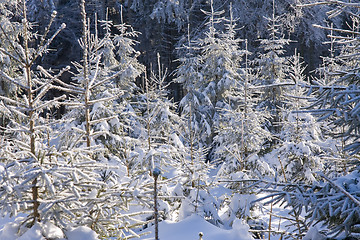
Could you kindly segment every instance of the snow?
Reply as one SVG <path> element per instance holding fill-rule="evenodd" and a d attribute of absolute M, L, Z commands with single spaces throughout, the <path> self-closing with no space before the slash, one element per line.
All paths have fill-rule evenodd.
<path fill-rule="evenodd" d="M 53 224 L 49 222 L 48 222 L 44 224 L 43 229 L 44 235 L 51 239 L 59 239 L 64 238 L 64 234 L 61 229 L 57 227 Z"/>
<path fill-rule="evenodd" d="M 304 237 L 303 240 L 324 240 L 326 239 L 323 235 L 319 233 L 318 229 L 315 227 L 311 227 L 307 233 Z"/>
<path fill-rule="evenodd" d="M 42 235 L 41 231 L 41 227 L 40 224 L 37 223 L 29 230 L 24 233 L 21 237 L 17 238 L 12 238 L 13 237 L 7 236 L 11 238 L 8 238 L 8 239 L 27 240 L 35 240 L 33 239 L 40 240 L 45 240 L 45 239 Z"/>
<path fill-rule="evenodd" d="M 24 218 L 18 218 L 14 220 L 13 218 L 3 217 L 5 218 L 0 219 L 0 240 L 44 240 L 49 239 L 66 240 L 99 240 L 99 239 L 96 233 L 88 227 L 82 226 L 74 228 L 69 227 L 69 228 L 64 234 L 62 230 L 53 224 L 49 222 L 43 224 L 41 223 L 36 223 L 29 229 L 24 228 L 23 226 L 19 225 L 19 220 Z"/>
<path fill-rule="evenodd" d="M 14 223 L 9 223 L 4 226 L 3 227 L 0 233 L 0 239 L 8 240 L 12 239 L 16 240 L 17 239 L 16 235 L 17 231 L 17 225 Z"/>
<path fill-rule="evenodd" d="M 213 225 L 197 215 L 192 215 L 177 223 L 169 221 L 160 222 L 159 227 L 159 239 L 184 240 L 184 239 L 195 240 L 199 239 L 199 233 L 202 232 L 203 234 L 203 239 L 210 240 L 217 240 L 221 239 L 232 240 L 252 240 L 252 238 L 248 231 L 249 230 L 248 225 L 244 224 L 239 220 L 235 220 L 233 224 L 233 228 L 229 230 L 221 229 Z M 139 239 L 146 240 L 154 240 L 154 227 L 152 227 L 149 229 L 152 233 L 149 235 L 144 236 Z"/>
<path fill-rule="evenodd" d="M 233 224 L 232 229 L 226 230 L 218 227 L 208 222 L 201 217 L 194 214 L 179 222 L 174 222 L 166 220 L 159 223 L 159 235 L 160 239 L 182 240 L 185 239 L 198 239 L 201 231 L 204 235 L 204 239 L 209 240 L 217 240 L 221 239 L 232 240 L 253 240 L 249 232 L 249 227 L 240 220 L 236 219 Z M 74 228 L 70 228 L 65 232 L 66 238 L 61 230 L 51 223 L 44 223 L 46 224 L 37 223 L 31 228 L 25 232 L 22 236 L 18 236 L 18 232 L 19 226 L 18 222 L 10 218 L 2 218 L 0 221 L 0 240 L 43 240 L 47 239 L 70 240 L 99 240 L 97 234 L 89 228 L 84 226 Z M 154 225 L 148 229 L 144 229 L 144 233 L 151 231 L 151 233 L 140 238 L 140 240 L 154 240 Z"/>
<path fill-rule="evenodd" d="M 67 231 L 66 233 L 68 240 L 98 240 L 98 236 L 97 235 L 94 231 L 87 227 L 83 226 L 75 228 L 74 228 Z M 37 240 L 35 239 L 34 239 L 32 240 Z"/>

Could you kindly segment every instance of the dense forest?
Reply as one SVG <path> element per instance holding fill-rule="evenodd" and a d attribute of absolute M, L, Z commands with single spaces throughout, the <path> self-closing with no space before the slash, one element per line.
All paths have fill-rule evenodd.
<path fill-rule="evenodd" d="M 238 219 L 247 225 L 254 239 L 360 239 L 360 83 L 359 52 L 360 3 L 342 0 L 232 0 L 40 0 L 2 0 L 0 5 L 0 207 L 2 216 L 14 217 L 12 225 L 18 237 L 38 226 L 44 239 L 70 239 L 66 234 L 70 228 L 85 226 L 97 233 L 100 239 L 121 239 L 140 238 L 148 227 L 165 220 L 180 221 L 194 213 L 221 229 L 231 229 Z M 60 230 L 57 236 L 49 235 L 49 226 Z"/>

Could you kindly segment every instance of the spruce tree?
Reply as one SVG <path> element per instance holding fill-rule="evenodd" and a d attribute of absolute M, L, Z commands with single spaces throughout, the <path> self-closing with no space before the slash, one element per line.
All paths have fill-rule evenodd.
<path fill-rule="evenodd" d="M 35 36 L 31 31 L 31 24 L 27 18 L 27 8 L 26 1 L 23 1 L 21 6 L 22 14 L 22 23 L 18 25 L 8 22 L 10 28 L 14 28 L 16 25 L 23 28 L 19 34 L 23 40 L 22 42 L 18 41 L 12 42 L 11 37 L 2 26 L 1 36 L 4 40 L 2 46 L 3 48 L 2 53 L 10 58 L 20 66 L 20 73 L 17 77 L 10 69 L 3 69 L 1 72 L 2 79 L 10 85 L 14 85 L 18 89 L 16 97 L 13 99 L 5 96 L 1 96 L 2 103 L 1 111 L 10 120 L 5 129 L 6 149 L 3 153 L 3 160 L 5 164 L 2 178 L 4 187 L 11 191 L 3 191 L 2 195 L 5 206 L 4 211 L 12 213 L 19 210 L 29 213 L 28 223 L 29 227 L 42 220 L 44 216 L 40 212 L 40 198 L 39 188 L 44 187 L 45 181 L 40 179 L 48 178 L 46 172 L 42 165 L 43 159 L 46 155 L 46 148 L 42 147 L 45 132 L 49 128 L 46 124 L 41 114 L 54 106 L 58 105 L 62 97 L 43 102 L 42 99 L 50 89 L 55 87 L 52 85 L 53 79 L 49 80 L 44 79 L 41 75 L 36 75 L 33 70 L 35 59 L 48 51 L 48 47 L 53 39 L 65 26 L 64 24 L 53 36 L 48 39 L 44 36 L 38 49 L 34 49 L 30 48 L 31 41 Z M 27 201 L 30 201 L 32 206 L 32 213 L 28 212 Z M 28 172 L 25 176 L 21 176 L 23 172 Z M 14 210 L 13 206 L 17 206 Z M 55 14 L 51 16 L 54 18 Z M 9 144 L 13 142 L 16 144 Z"/>
<path fill-rule="evenodd" d="M 22 29 L 18 39 L 12 43 L 7 32 L 2 31 L 2 39 L 8 39 L 3 45 L 4 49 L 2 52 L 14 60 L 19 66 L 18 71 L 14 72 L 5 69 L 1 71 L 1 75 L 4 80 L 18 89 L 13 99 L 5 96 L 1 96 L 2 105 L 1 110 L 10 120 L 5 129 L 1 154 L 2 163 L 1 180 L 1 197 L 2 215 L 8 214 L 16 216 L 20 213 L 25 214 L 25 218 L 16 220 L 20 236 L 29 228 L 38 226 L 42 228 L 49 224 L 54 224 L 64 230 L 71 226 L 86 225 L 88 220 L 87 216 L 89 208 L 85 205 L 91 201 L 91 189 L 98 189 L 105 184 L 97 180 L 98 176 L 94 171 L 105 166 L 94 165 L 92 161 L 87 158 L 80 158 L 79 154 L 75 152 L 65 151 L 58 146 L 58 133 L 55 126 L 65 122 L 55 120 L 50 113 L 60 105 L 65 96 L 50 98 L 49 93 L 50 89 L 68 90 L 67 85 L 59 80 L 60 76 L 69 68 L 62 69 L 56 73 L 46 70 L 41 66 L 36 64 L 36 59 L 47 53 L 51 43 L 56 36 L 66 25 L 62 25 L 52 36 L 47 37 L 48 31 L 40 38 L 40 45 L 35 49 L 30 47 L 36 36 L 32 31 L 30 22 L 27 17 L 27 2 L 23 1 L 21 7 L 22 16 L 20 16 Z M 51 19 L 55 18 L 56 13 L 52 14 Z M 51 27 L 50 23 L 46 31 Z M 16 27 L 16 23 L 11 27 Z"/>
<path fill-rule="evenodd" d="M 284 98 L 286 103 L 286 107 L 281 109 L 281 131 L 278 138 L 278 144 L 272 152 L 265 156 L 265 158 L 272 159 L 271 163 L 277 171 L 281 179 L 291 182 L 304 182 L 311 183 L 316 181 L 315 172 L 324 170 L 325 166 L 325 162 L 322 158 L 327 150 L 326 143 L 324 142 L 323 133 L 320 123 L 316 122 L 316 117 L 305 109 L 310 105 L 309 101 L 313 99 L 312 97 L 307 95 L 307 89 L 303 87 L 306 86 L 305 78 L 303 74 L 304 68 L 299 55 L 294 55 L 289 61 L 289 76 L 295 85 L 288 87 Z"/>
<path fill-rule="evenodd" d="M 143 66 L 137 62 L 137 52 L 133 49 L 135 32 L 127 32 L 128 27 L 126 24 L 114 25 L 106 19 L 99 22 L 105 34 L 100 37 L 96 16 L 93 33 L 90 28 L 85 9 L 85 1 L 81 1 L 81 8 L 82 12 L 83 35 L 80 41 L 83 53 L 83 60 L 79 63 L 74 63 L 77 72 L 74 78 L 76 82 L 69 86 L 72 96 L 66 103 L 68 112 L 63 117 L 69 123 L 63 126 L 60 143 L 61 149 L 71 152 L 76 152 L 78 157 L 85 159 L 94 166 L 100 166 L 92 171 L 96 177 L 96 181 L 100 183 L 97 189 L 87 191 L 93 198 L 87 203 L 88 215 L 82 219 L 82 223 L 88 225 L 103 237 L 124 237 L 134 234 L 132 227 L 136 228 L 140 223 L 133 220 L 133 216 L 140 214 L 136 212 L 128 215 L 123 215 L 129 208 L 128 202 L 132 201 L 135 189 L 131 187 L 132 181 L 128 178 L 127 143 L 130 138 L 128 133 L 131 122 L 127 120 L 133 115 L 124 112 L 131 107 L 129 102 L 136 87 L 135 80 L 143 70 Z M 109 30 L 114 26 L 120 33 L 113 35 Z"/>
<path fill-rule="evenodd" d="M 259 79 L 254 84 L 261 86 L 263 91 L 261 95 L 262 100 L 259 104 L 259 107 L 264 109 L 270 113 L 271 117 L 266 126 L 276 138 L 279 133 L 281 128 L 280 124 L 281 118 L 281 108 L 285 107 L 285 103 L 284 94 L 288 85 L 293 85 L 293 83 L 287 78 L 289 69 L 287 59 L 284 55 L 285 50 L 284 49 L 285 45 L 289 44 L 290 40 L 283 38 L 281 31 L 280 16 L 276 16 L 276 10 L 274 0 L 273 3 L 273 9 L 272 16 L 268 18 L 268 26 L 269 38 L 260 40 L 260 45 L 264 52 L 259 55 L 258 59 L 255 60 L 259 70 Z"/>

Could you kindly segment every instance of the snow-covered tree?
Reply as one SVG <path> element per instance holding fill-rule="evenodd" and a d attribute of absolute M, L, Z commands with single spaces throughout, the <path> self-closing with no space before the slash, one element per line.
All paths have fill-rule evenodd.
<path fill-rule="evenodd" d="M 11 20 L 14 16 L 13 12 L 16 8 L 16 4 L 12 1 L 6 1 L 0 5 L 0 26 L 1 30 L 0 41 L 0 66 L 3 71 L 10 74 L 16 70 L 17 62 L 9 56 L 6 52 L 14 49 L 16 44 L 17 44 L 16 40 L 21 32 L 21 23 L 12 22 Z M 15 96 L 18 89 L 16 85 L 9 84 L 2 78 L 0 78 L 0 95 L 3 96 L 10 97 Z M 0 125 L 1 129 L 0 131 L 3 132 L 3 127 L 7 125 L 8 121 L 7 117 L 0 111 L 0 116 L 1 120 Z M 5 36 L 4 32 L 8 33 Z M 10 45 L 13 44 L 13 46 Z"/>
<path fill-rule="evenodd" d="M 187 56 L 182 61 L 182 63 L 177 71 L 177 81 L 182 83 L 186 94 L 180 103 L 183 115 L 189 114 L 191 110 L 194 131 L 201 142 L 200 146 L 208 148 L 212 146 L 212 142 L 215 135 L 214 127 L 218 125 L 219 109 L 226 108 L 227 102 L 225 95 L 226 90 L 234 86 L 236 81 L 240 77 L 237 71 L 242 54 L 238 47 L 239 41 L 235 37 L 234 20 L 229 24 L 227 33 L 222 33 L 217 30 L 217 25 L 224 20 L 220 17 L 224 12 L 215 12 L 211 1 L 211 12 L 204 12 L 208 15 L 207 30 L 204 37 L 199 39 L 193 44 L 189 39 L 188 48 L 186 51 Z"/>
<path fill-rule="evenodd" d="M 48 114 L 61 103 L 65 96 L 51 98 L 48 93 L 52 89 L 65 90 L 67 85 L 58 79 L 68 68 L 63 69 L 54 74 L 40 66 L 36 66 L 36 59 L 47 53 L 49 45 L 56 36 L 66 25 L 62 25 L 50 38 L 42 35 L 40 45 L 35 50 L 29 46 L 31 42 L 37 35 L 32 32 L 31 25 L 27 18 L 27 2 L 23 1 L 21 7 L 22 12 L 21 21 L 22 30 L 17 40 L 11 43 L 6 31 L 2 31 L 1 36 L 8 40 L 2 45 L 3 49 L 2 53 L 13 59 L 19 66 L 17 71 L 13 72 L 8 69 L 1 69 L 1 78 L 10 85 L 15 85 L 19 89 L 13 99 L 1 95 L 1 112 L 6 115 L 10 122 L 7 124 L 2 142 L 3 147 L 1 151 L 1 203 L 3 215 L 9 214 L 15 216 L 20 213 L 26 216 L 18 224 L 20 236 L 27 229 L 37 224 L 54 224 L 63 229 L 73 226 L 84 225 L 91 225 L 94 221 L 89 219 L 89 214 L 92 210 L 92 205 L 87 203 L 92 202 L 95 197 L 94 192 L 105 185 L 100 179 L 99 174 L 95 172 L 108 167 L 98 164 L 86 155 L 86 150 L 80 152 L 63 150 L 58 148 L 57 139 L 58 134 L 54 128 L 55 124 L 62 124 L 62 121 L 57 121 L 53 118 L 47 118 Z M 21 225 L 26 227 L 20 230 Z M 56 18 L 54 13 L 51 18 Z"/>
<path fill-rule="evenodd" d="M 91 32 L 87 20 L 84 0 L 81 4 L 82 10 L 83 36 L 80 42 L 83 52 L 83 62 L 74 64 L 77 72 L 74 78 L 76 82 L 70 86 L 73 95 L 66 103 L 69 112 L 63 117 L 70 122 L 62 128 L 61 141 L 61 148 L 68 151 L 78 151 L 87 154 L 88 158 L 96 160 L 101 163 L 116 169 L 105 168 L 94 171 L 98 176 L 98 181 L 102 181 L 102 187 L 95 192 L 96 200 L 89 205 L 93 209 L 88 213 L 92 221 L 90 226 L 105 237 L 113 236 L 124 237 L 128 234 L 132 234 L 131 230 L 128 230 L 133 222 L 131 218 L 137 214 L 120 217 L 123 211 L 127 211 L 128 203 L 133 199 L 135 188 L 131 187 L 132 181 L 129 177 L 129 150 L 133 141 L 130 135 L 133 114 L 130 100 L 135 89 L 135 79 L 143 72 L 143 66 L 136 60 L 138 53 L 133 49 L 135 32 L 126 31 L 130 27 L 124 24 L 114 25 L 106 19 L 99 21 L 105 34 L 101 38 L 98 30 L 96 18 L 94 32 Z M 113 26 L 120 32 L 113 35 L 110 30 Z M 113 198 L 110 205 L 103 200 Z M 125 228 L 119 227 L 126 224 Z"/>
<path fill-rule="evenodd" d="M 82 41 L 82 47 L 84 52 L 86 52 L 86 64 L 74 63 L 78 73 L 74 77 L 78 84 L 74 89 L 77 94 L 75 98 L 71 99 L 69 103 L 68 112 L 65 117 L 73 120 L 72 125 L 82 133 L 86 133 L 84 139 L 88 148 L 93 144 L 103 147 L 107 147 L 111 154 L 121 155 L 122 148 L 117 149 L 115 148 L 122 145 L 122 138 L 129 129 L 129 121 L 125 122 L 130 116 L 132 111 L 130 101 L 136 87 L 135 83 L 136 79 L 143 71 L 143 66 L 139 64 L 136 58 L 138 54 L 133 48 L 135 42 L 132 38 L 136 36 L 136 32 L 126 30 L 130 27 L 123 23 L 118 25 L 113 25 L 111 21 L 105 20 L 98 21 L 106 34 L 101 38 L 95 22 L 95 33 L 91 34 L 86 42 Z M 68 139 L 71 134 L 75 137 L 76 133 L 68 127 L 70 135 L 65 135 Z M 119 34 L 112 34 L 110 29 L 113 27 L 119 31 Z M 88 35 L 90 30 L 86 29 Z M 73 141 L 71 144 L 75 146 Z"/>
<path fill-rule="evenodd" d="M 180 170 L 178 168 L 184 160 L 186 152 L 180 138 L 181 133 L 184 129 L 182 120 L 175 111 L 177 107 L 175 103 L 168 98 L 167 84 L 165 82 L 168 76 L 167 71 L 163 69 L 160 60 L 160 55 L 158 55 L 157 70 L 152 70 L 150 78 L 145 77 L 143 84 L 143 89 L 133 96 L 132 103 L 133 108 L 136 114 L 131 127 L 129 136 L 137 140 L 133 142 L 132 148 L 129 151 L 128 155 L 131 162 L 128 169 L 128 173 L 132 180 L 131 186 L 137 191 L 139 196 L 137 200 L 141 205 L 144 210 L 150 210 L 154 207 L 151 199 L 144 198 L 150 190 L 149 187 L 153 183 L 152 171 L 156 168 L 162 171 L 158 183 L 158 193 L 161 197 L 158 201 L 159 205 L 157 206 L 160 212 L 160 220 L 173 218 L 174 212 L 178 211 L 179 206 L 173 204 L 173 195 L 170 190 L 173 186 L 175 181 L 172 179 L 176 176 L 175 172 Z M 146 219 L 153 219 L 155 215 L 149 214 Z"/>
<path fill-rule="evenodd" d="M 77 64 L 79 85 L 65 83 L 58 79 L 69 67 L 59 71 L 47 70 L 36 64 L 36 59 L 46 53 L 50 44 L 54 38 L 65 26 L 64 24 L 52 37 L 41 36 L 38 49 L 30 49 L 30 44 L 36 35 L 31 30 L 31 25 L 27 19 L 26 1 L 23 0 L 20 38 L 14 43 L 10 42 L 6 32 L 2 30 L 2 39 L 7 39 L 2 52 L 19 64 L 18 71 L 10 72 L 8 68 L 1 71 L 1 78 L 20 89 L 14 99 L 1 95 L 1 111 L 11 121 L 6 127 L 1 144 L 1 202 L 3 216 L 7 214 L 16 216 L 19 212 L 27 216 L 17 224 L 27 227 L 39 224 L 45 228 L 48 224 L 54 224 L 64 230 L 78 226 L 87 226 L 98 232 L 101 237 L 127 237 L 135 233 L 128 229 L 134 226 L 132 217 L 138 213 L 120 216 L 122 211 L 127 211 L 127 202 L 133 195 L 127 178 L 124 184 L 119 179 L 126 175 L 126 169 L 113 156 L 112 162 L 104 160 L 104 146 L 97 147 L 102 143 L 100 135 L 104 138 L 110 132 L 105 123 L 118 117 L 113 107 L 115 100 L 119 95 L 118 88 L 115 83 L 106 93 L 104 86 L 123 73 L 123 87 L 130 92 L 133 88 L 126 79 L 139 75 L 140 70 L 135 70 L 137 62 L 135 60 L 127 62 L 124 54 L 123 64 L 128 67 L 124 69 L 111 69 L 104 59 L 114 60 L 107 53 L 112 50 L 109 42 L 112 38 L 108 35 L 101 41 L 97 38 L 89 39 L 84 1 L 82 1 L 82 14 L 84 21 L 84 37 L 81 41 L 85 51 L 83 65 Z M 64 96 L 51 98 L 49 92 L 52 89 L 64 91 L 74 96 L 80 96 L 76 102 L 74 97 L 65 104 L 83 108 L 84 118 L 84 129 L 77 125 L 67 115 L 60 121 L 51 116 L 51 111 L 63 103 Z M 134 54 L 124 38 L 119 37 L 117 48 L 129 55 Z M 68 134 L 68 129 L 72 129 L 73 135 Z M 107 67 L 108 76 L 102 70 Z M 25 233 L 22 228 L 19 234 Z M 104 129 L 98 129 L 100 124 Z M 135 227 L 140 222 L 135 221 Z M 118 124 L 113 120 L 112 125 Z"/>
<path fill-rule="evenodd" d="M 265 167 L 260 171 L 262 164 L 257 163 L 253 155 L 259 153 L 266 140 L 270 139 L 271 135 L 264 127 L 267 113 L 256 109 L 258 99 L 254 90 L 253 81 L 255 76 L 252 70 L 249 66 L 249 59 L 250 52 L 246 49 L 243 51 L 239 49 L 239 39 L 236 39 L 235 34 L 236 25 L 232 16 L 232 12 L 230 12 L 230 18 L 227 22 L 227 31 L 223 36 L 223 41 L 227 43 L 229 50 L 229 54 L 234 61 L 233 63 L 237 73 L 236 78 L 227 80 L 232 82 L 227 88 L 224 93 L 224 103 L 220 106 L 218 111 L 219 118 L 217 127 L 217 134 L 214 140 L 215 150 L 215 159 L 222 161 L 223 166 L 219 173 L 225 177 L 240 171 L 248 171 L 255 176 L 260 176 L 266 173 Z M 240 60 L 244 60 L 245 64 L 241 68 Z M 256 162 L 248 162 L 249 158 Z M 245 45 L 247 49 L 247 39 Z"/>
<path fill-rule="evenodd" d="M 239 78 L 236 68 L 238 65 L 240 59 L 238 53 L 233 51 L 237 43 L 235 39 L 230 35 L 227 42 L 219 36 L 221 32 L 216 29 L 216 24 L 222 23 L 223 19 L 220 15 L 224 12 L 214 12 L 213 3 L 211 0 L 211 12 L 206 12 L 209 18 L 207 25 L 208 29 L 204 38 L 198 40 L 201 53 L 201 69 L 200 71 L 203 78 L 199 85 L 199 91 L 202 92 L 211 103 L 210 108 L 207 114 L 207 120 L 209 131 L 207 131 L 206 142 L 205 141 L 206 146 L 210 146 L 215 135 L 214 128 L 217 124 L 218 119 L 217 108 L 222 108 L 225 104 L 224 94 L 226 90 L 230 88 L 230 86 L 235 84 L 235 79 Z M 234 34 L 232 31 L 228 34 Z"/>
<path fill-rule="evenodd" d="M 280 203 L 290 210 L 289 215 L 296 217 L 292 221 L 292 225 L 295 226 L 295 234 L 300 236 L 305 234 L 311 239 L 327 238 L 336 239 L 343 239 L 352 238 L 357 239 L 359 235 L 358 221 L 359 215 L 359 201 L 356 193 L 358 189 L 357 185 L 359 177 L 359 171 L 358 169 L 349 174 L 331 179 L 320 173 L 318 183 L 309 185 L 288 183 L 284 184 L 275 184 L 271 188 L 269 183 L 265 189 L 269 189 L 269 194 L 262 198 L 255 200 L 260 201 L 266 200 L 266 204 L 273 203 Z"/>
<path fill-rule="evenodd" d="M 176 149 L 176 145 L 179 135 L 182 120 L 175 112 L 176 106 L 174 102 L 168 99 L 168 92 L 165 88 L 169 85 L 165 83 L 167 76 L 166 70 L 163 70 L 160 61 L 160 55 L 158 58 L 158 69 L 156 75 L 153 71 L 149 79 L 147 78 L 144 79 L 144 89 L 136 95 L 133 100 L 134 101 L 133 106 L 138 115 L 138 123 L 133 129 L 134 133 L 139 140 L 139 143 L 136 147 L 133 152 L 137 154 L 138 158 L 135 162 L 134 169 L 141 169 L 147 174 L 151 174 L 152 169 L 156 167 L 160 169 L 165 175 L 172 161 L 176 160 L 180 156 L 175 156 L 177 151 Z"/>
<path fill-rule="evenodd" d="M 201 64 L 200 49 L 197 41 L 191 41 L 190 36 L 190 32 L 188 32 L 188 43 L 179 50 L 179 54 L 182 55 L 179 59 L 180 64 L 176 72 L 175 82 L 182 84 L 184 95 L 179 104 L 180 112 L 180 116 L 181 116 L 189 121 L 189 129 L 188 134 L 184 133 L 184 137 L 188 139 L 188 141 L 193 149 L 199 149 L 208 147 L 205 144 L 207 136 L 211 134 L 211 129 L 209 119 L 209 115 L 211 112 L 213 107 L 210 100 L 200 89 L 203 82 L 203 76 L 201 72 Z"/>
<path fill-rule="evenodd" d="M 295 86 L 289 86 L 284 97 L 286 107 L 281 109 L 281 131 L 278 137 L 278 144 L 272 152 L 263 157 L 268 158 L 278 172 L 280 176 L 290 182 L 296 182 L 301 181 L 310 183 L 315 181 L 314 173 L 324 169 L 324 161 L 322 158 L 325 151 L 326 144 L 323 138 L 323 134 L 320 123 L 317 122 L 315 117 L 304 109 L 309 106 L 309 100 L 314 98 L 307 95 L 307 89 L 303 88 L 306 84 L 304 74 L 304 68 L 299 55 L 295 54 L 289 61 L 289 75 Z"/>
<path fill-rule="evenodd" d="M 333 238 L 341 238 L 352 237 L 356 239 L 360 236 L 359 225 L 358 220 L 360 216 L 360 210 L 359 212 L 360 202 L 356 193 L 358 189 L 357 185 L 359 181 L 359 170 L 355 170 L 350 174 L 332 180 L 323 175 L 323 178 L 328 182 L 316 193 L 316 197 L 312 202 L 308 217 L 309 217 L 310 224 L 322 223 L 326 226 L 326 230 L 322 232 L 328 237 Z"/>
<path fill-rule="evenodd" d="M 267 128 L 274 134 L 275 140 L 281 129 L 280 123 L 281 119 L 281 108 L 285 107 L 285 103 L 284 94 L 288 85 L 294 85 L 288 78 L 288 73 L 289 69 L 287 59 L 284 55 L 284 46 L 290 43 L 290 39 L 285 39 L 281 34 L 280 16 L 276 16 L 276 10 L 274 0 L 273 3 L 273 9 L 272 16 L 266 20 L 268 20 L 268 26 L 269 38 L 260 40 L 260 45 L 264 52 L 259 55 L 258 59 L 255 60 L 259 70 L 259 79 L 254 84 L 262 86 L 263 93 L 261 95 L 262 100 L 259 104 L 259 107 L 264 109 L 271 114 L 271 118 L 267 124 Z"/>
<path fill-rule="evenodd" d="M 23 13 L 22 22 L 20 25 L 7 22 L 8 26 L 2 26 L 2 54 L 10 58 L 18 64 L 19 68 L 17 75 L 13 72 L 11 68 L 4 68 L 1 72 L 2 81 L 6 81 L 7 84 L 16 86 L 19 90 L 16 97 L 12 99 L 6 96 L 1 96 L 1 108 L 2 112 L 10 121 L 5 128 L 6 140 L 5 148 L 2 156 L 4 164 L 2 174 L 2 182 L 3 190 L 2 200 L 7 202 L 4 213 L 15 213 L 20 210 L 28 213 L 29 217 L 27 220 L 32 225 L 36 222 L 42 220 L 44 216 L 40 213 L 39 188 L 45 185 L 47 176 L 41 164 L 43 159 L 46 155 L 46 147 L 42 147 L 45 139 L 44 134 L 48 127 L 41 115 L 42 113 L 56 105 L 62 97 L 43 102 L 42 99 L 49 90 L 55 86 L 52 85 L 53 79 L 47 80 L 41 77 L 41 75 L 36 75 L 32 69 L 34 62 L 37 58 L 48 51 L 48 47 L 52 40 L 65 26 L 64 24 L 53 36 L 48 39 L 42 38 L 43 40 L 38 49 L 31 49 L 29 43 L 35 36 L 31 31 L 31 25 L 28 21 L 27 16 L 27 12 L 26 1 L 22 1 L 22 9 Z M 16 37 L 12 43 L 11 35 L 7 34 L 4 27 L 11 28 L 17 26 L 23 28 L 19 34 L 24 40 L 22 43 Z M 32 213 L 28 212 L 27 201 L 32 203 Z M 23 176 L 23 172 L 29 172 Z"/>
<path fill-rule="evenodd" d="M 313 86 L 319 90 L 319 96 L 318 100 L 314 105 L 323 115 L 320 119 L 330 119 L 333 130 L 334 136 L 343 138 L 343 142 L 346 142 L 345 150 L 355 155 L 360 150 L 359 137 L 359 120 L 358 118 L 360 105 L 358 99 L 359 86 L 358 69 L 358 59 L 357 55 L 358 51 L 358 40 L 355 36 L 357 32 L 359 20 L 359 15 L 357 12 L 357 7 L 344 1 L 340 1 L 335 4 L 340 8 L 335 8 L 329 12 L 329 17 L 334 17 L 345 11 L 351 13 L 351 20 L 353 24 L 349 23 L 347 24 L 353 28 L 349 30 L 345 30 L 333 27 L 333 28 L 319 26 L 320 28 L 329 30 L 343 36 L 331 36 L 336 40 L 337 44 L 341 44 L 342 46 L 340 55 L 336 57 L 341 66 L 333 69 L 332 74 L 335 78 L 331 83 L 322 81 L 319 81 L 319 86 Z M 308 5 L 309 6 L 316 4 L 316 2 Z M 324 4 L 329 3 L 327 0 Z M 326 85 L 320 83 L 324 82 Z"/>

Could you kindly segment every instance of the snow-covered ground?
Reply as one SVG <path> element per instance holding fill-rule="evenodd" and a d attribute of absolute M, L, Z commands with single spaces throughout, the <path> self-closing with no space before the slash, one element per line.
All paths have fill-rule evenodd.
<path fill-rule="evenodd" d="M 65 236 L 62 230 L 54 225 L 50 223 L 43 224 L 37 223 L 30 229 L 23 232 L 24 227 L 19 227 L 19 223 L 20 217 L 15 220 L 12 218 L 5 217 L 0 219 L 0 240 L 45 240 L 49 239 L 58 240 L 65 240 Z M 66 232 L 66 236 L 67 240 L 98 240 L 97 234 L 89 228 L 84 226 L 76 228 L 71 228 Z"/>
<path fill-rule="evenodd" d="M 249 231 L 249 226 L 241 222 L 241 220 L 235 220 L 231 229 L 228 230 L 219 228 L 208 222 L 201 217 L 194 214 L 179 222 L 165 221 L 159 223 L 159 240 L 199 240 L 201 232 L 204 240 L 254 240 Z M 48 239 L 57 240 L 99 240 L 97 234 L 88 227 L 84 227 L 72 228 L 66 231 L 66 239 L 63 232 L 58 228 L 52 224 L 43 224 L 45 225 L 36 224 L 29 230 L 22 234 L 20 229 L 20 235 L 19 232 L 19 226 L 13 218 L 4 217 L 6 218 L 0 218 L 0 240 L 44 240 Z M 317 229 L 314 226 L 302 240 L 322 240 L 326 238 L 319 234 Z M 138 240 L 154 240 L 154 226 L 149 227 L 151 228 L 144 229 L 143 234 Z M 270 240 L 278 240 L 281 235 L 272 235 Z M 273 219 L 272 224 L 275 225 L 280 225 L 278 220 Z M 280 226 L 285 226 L 289 223 L 285 221 Z M 286 215 L 286 211 L 280 211 L 280 214 Z M 268 238 L 266 232 L 264 236 L 267 240 Z M 279 231 L 284 229 L 279 227 Z M 263 220 L 266 220 L 266 215 Z M 275 211 L 279 209 L 274 208 Z"/>
<path fill-rule="evenodd" d="M 248 231 L 249 229 L 247 225 L 242 223 L 240 220 L 236 220 L 233 225 L 233 228 L 229 230 L 221 229 L 204 220 L 204 219 L 197 215 L 193 215 L 186 218 L 182 221 L 175 223 L 174 222 L 164 221 L 159 224 L 159 238 L 166 240 L 199 240 L 199 233 L 203 233 L 203 240 L 251 240 L 253 239 Z M 149 229 L 152 233 L 141 238 L 143 240 L 154 240 L 154 227 L 152 227 Z"/>
<path fill-rule="evenodd" d="M 235 221 L 232 229 L 228 230 L 221 229 L 209 223 L 199 216 L 195 215 L 192 215 L 177 223 L 168 221 L 164 221 L 159 224 L 159 238 L 166 240 L 199 240 L 199 232 L 203 233 L 203 240 L 251 240 L 253 239 L 248 231 L 248 226 L 239 220 Z M 42 231 L 40 230 L 40 226 L 37 224 L 20 237 L 17 234 L 17 225 L 11 222 L 11 218 L 3 218 L 0 222 L 0 240 L 46 240 L 42 235 L 47 235 L 48 238 L 60 240 L 64 239 L 64 237 L 60 229 L 59 229 L 53 225 L 48 224 L 46 227 L 42 227 Z M 86 227 L 80 227 L 78 228 L 69 230 L 66 233 L 68 240 L 98 240 L 96 234 Z M 152 232 L 140 238 L 142 240 L 154 240 L 154 226 L 153 226 L 143 232 Z"/>

